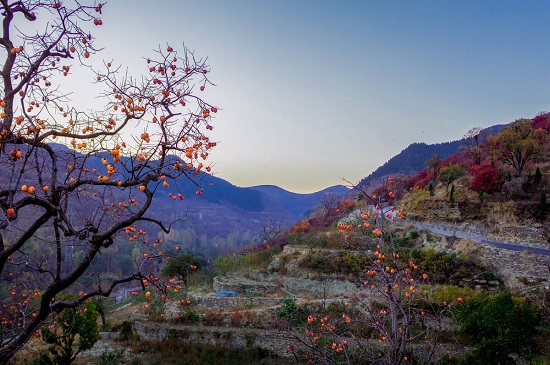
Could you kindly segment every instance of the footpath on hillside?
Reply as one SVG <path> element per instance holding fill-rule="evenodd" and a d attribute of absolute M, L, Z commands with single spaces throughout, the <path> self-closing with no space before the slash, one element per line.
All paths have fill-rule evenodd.
<path fill-rule="evenodd" d="M 467 239 L 479 244 L 483 243 L 498 248 L 516 251 L 526 251 L 545 256 L 550 256 L 550 249 L 541 245 L 541 243 L 530 242 L 526 241 L 516 241 L 508 240 L 508 241 L 492 239 L 480 232 L 464 230 L 455 225 L 437 224 L 430 224 L 412 220 L 405 221 L 420 230 L 426 230 L 432 233 L 448 237 L 455 237 L 463 239 Z"/>

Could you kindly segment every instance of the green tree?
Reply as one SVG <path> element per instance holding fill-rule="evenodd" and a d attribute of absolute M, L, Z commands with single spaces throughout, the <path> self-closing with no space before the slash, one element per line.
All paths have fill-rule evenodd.
<path fill-rule="evenodd" d="M 547 136 L 547 132 L 542 129 L 533 129 L 532 124 L 530 120 L 521 119 L 516 121 L 496 135 L 489 138 L 489 142 L 492 154 L 495 159 L 514 168 L 519 176 L 527 164 L 544 153 Z"/>
<path fill-rule="evenodd" d="M 454 207 L 455 205 L 455 199 L 454 195 L 455 191 L 455 188 L 454 183 L 451 187 L 450 193 L 449 196 L 449 202 L 451 207 Z"/>
<path fill-rule="evenodd" d="M 107 306 L 106 306 L 104 298 L 99 297 L 95 297 L 92 301 L 95 306 L 95 308 L 101 319 L 102 326 L 106 326 L 106 322 Z"/>
<path fill-rule="evenodd" d="M 493 364 L 497 365 L 516 364 L 519 359 L 529 358 L 533 353 L 536 346 L 534 337 L 537 332 L 536 327 L 539 322 L 539 315 L 535 306 L 529 303 L 523 298 L 513 297 L 508 291 L 494 295 L 484 295 L 468 300 L 457 309 L 456 316 L 459 327 L 459 335 L 464 342 L 474 347 L 473 351 L 468 357 L 468 364 Z"/>
<path fill-rule="evenodd" d="M 451 164 L 451 165 L 440 168 L 439 179 L 446 187 L 446 190 L 448 190 L 449 185 L 458 178 L 464 175 L 465 169 L 461 165 L 457 164 Z"/>
<path fill-rule="evenodd" d="M 298 319 L 299 312 L 297 307 L 295 303 L 295 299 L 289 298 L 285 298 L 283 301 L 282 305 L 277 315 L 281 318 L 285 318 L 290 321 L 293 322 L 297 321 Z"/>
<path fill-rule="evenodd" d="M 55 318 L 54 324 L 43 328 L 42 333 L 43 340 L 50 345 L 48 349 L 49 354 L 42 357 L 52 360 L 52 364 L 67 365 L 72 364 L 79 353 L 92 348 L 99 338 L 99 334 L 97 322 L 98 313 L 95 306 L 92 302 L 87 302 L 82 308 L 70 308 L 65 310 Z"/>
<path fill-rule="evenodd" d="M 201 265 L 198 259 L 194 256 L 188 253 L 184 253 L 175 258 L 172 258 L 166 262 L 162 269 L 162 276 L 168 278 L 176 277 L 183 281 L 185 288 L 188 284 L 188 277 L 190 273 L 200 268 Z"/>

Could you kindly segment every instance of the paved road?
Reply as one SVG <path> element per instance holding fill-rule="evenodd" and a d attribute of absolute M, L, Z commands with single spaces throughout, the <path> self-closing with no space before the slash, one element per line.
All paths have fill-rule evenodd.
<path fill-rule="evenodd" d="M 489 245 L 493 247 L 521 252 L 526 251 L 545 256 L 550 256 L 550 249 L 533 243 L 525 242 L 517 242 L 497 240 L 492 240 L 485 236 L 475 234 L 457 229 L 454 229 L 449 227 L 426 224 L 417 222 L 407 221 L 407 223 L 411 224 L 418 229 L 427 230 L 433 233 L 449 237 L 454 237 L 472 240 L 477 243 L 481 243 Z"/>

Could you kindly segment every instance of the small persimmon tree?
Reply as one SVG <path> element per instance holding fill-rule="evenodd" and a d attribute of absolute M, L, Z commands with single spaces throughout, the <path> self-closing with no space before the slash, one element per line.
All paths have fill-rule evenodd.
<path fill-rule="evenodd" d="M 187 253 L 185 253 L 178 256 L 167 261 L 163 267 L 161 272 L 163 276 L 169 279 L 175 277 L 182 281 L 185 288 L 187 288 L 188 284 L 188 278 L 191 273 L 196 270 L 200 269 L 201 265 L 198 259 L 192 255 Z"/>
<path fill-rule="evenodd" d="M 160 191 L 178 202 L 184 198 L 177 189 L 185 181 L 197 185 L 194 178 L 203 170 L 211 171 L 204 161 L 215 144 L 207 136 L 216 107 L 202 99 L 201 92 L 210 85 L 208 64 L 185 48 L 179 52 L 169 46 L 159 48 L 152 57 L 143 59 L 144 76 L 130 77 L 116 61 L 105 62 L 98 68 L 91 61 L 100 53 L 92 29 L 104 24 L 101 18 L 105 6 L 101 3 L 86 5 L 80 1 L 51 2 L 28 0 L 16 1 L 0 0 L 3 25 L 0 38 L 2 70 L 0 97 L 0 271 L 4 281 L 0 296 L 0 364 L 6 364 L 38 330 L 45 321 L 52 320 L 65 309 L 76 308 L 93 296 L 108 296 L 118 284 L 138 280 L 143 286 L 158 283 L 151 260 L 158 260 L 166 256 L 159 239 L 155 240 L 140 223 L 168 232 L 170 225 L 163 218 L 147 215 L 153 200 Z M 144 254 L 131 276 L 107 279 L 98 272 L 90 272 L 99 255 L 119 241 L 128 239 L 141 247 Z M 103 90 L 93 102 L 99 106 L 91 110 L 77 108 L 68 95 L 87 86 L 83 78 L 71 80 L 74 69 L 89 72 L 89 85 Z M 84 292 L 75 293 L 75 299 L 61 301 L 59 294 L 71 292 L 77 281 L 90 273 L 94 285 Z"/>
<path fill-rule="evenodd" d="M 352 299 L 329 311 L 325 308 L 319 312 L 308 314 L 306 328 L 287 325 L 287 332 L 294 341 L 288 348 L 298 360 L 313 364 L 385 364 L 390 365 L 428 363 L 433 360 L 441 333 L 444 328 L 443 318 L 450 313 L 451 303 L 437 303 L 431 300 L 428 293 L 420 287 L 428 283 L 429 278 L 407 254 L 400 252 L 389 224 L 405 218 L 400 209 L 390 205 L 396 195 L 391 191 L 395 183 L 391 177 L 384 188 L 389 201 L 383 201 L 381 195 L 371 194 L 359 186 L 352 186 L 363 195 L 370 209 L 365 205 L 337 223 L 343 249 L 362 256 L 367 264 L 357 277 L 357 284 L 362 288 L 356 293 L 349 293 Z"/>

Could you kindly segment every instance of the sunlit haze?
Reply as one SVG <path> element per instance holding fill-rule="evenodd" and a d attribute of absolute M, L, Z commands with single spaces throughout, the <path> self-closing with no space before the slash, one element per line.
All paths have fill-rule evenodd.
<path fill-rule="evenodd" d="M 413 142 L 435 143 L 458 139 L 471 127 L 507 123 L 521 117 L 531 117 L 548 108 L 550 69 L 550 28 L 548 21 L 550 2 L 492 1 L 309 1 L 280 0 L 127 1 L 113 0 L 104 7 L 103 24 L 95 34 L 98 44 L 105 48 L 100 57 L 128 66 L 133 73 L 148 72 L 144 59 L 159 47 L 187 45 L 199 57 L 207 57 L 212 70 L 210 78 L 218 86 L 203 91 L 221 109 L 215 118 L 212 139 L 221 142 L 212 154 L 213 170 L 218 176 L 240 186 L 274 184 L 294 192 L 313 192 L 346 181 L 357 182 Z"/>

